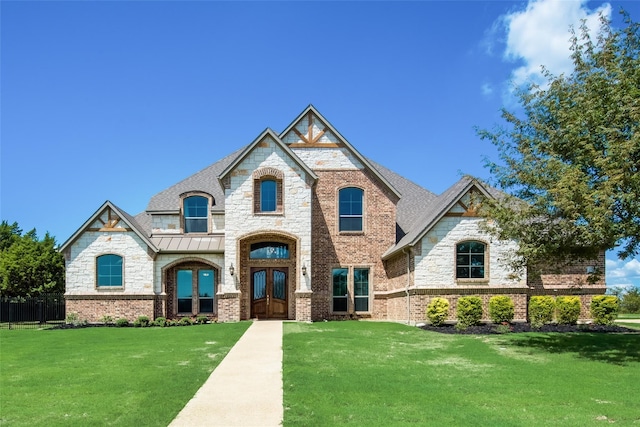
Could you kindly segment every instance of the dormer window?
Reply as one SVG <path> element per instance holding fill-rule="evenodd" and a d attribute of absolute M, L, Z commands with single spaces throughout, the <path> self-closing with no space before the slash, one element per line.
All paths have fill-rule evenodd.
<path fill-rule="evenodd" d="M 184 199 L 183 203 L 184 223 L 184 229 L 185 233 L 204 233 L 208 232 L 208 212 L 209 202 L 208 198 L 201 196 L 191 196 Z"/>

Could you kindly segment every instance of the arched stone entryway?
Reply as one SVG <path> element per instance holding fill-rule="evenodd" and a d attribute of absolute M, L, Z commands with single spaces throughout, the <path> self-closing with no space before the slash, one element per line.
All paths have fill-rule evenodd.
<path fill-rule="evenodd" d="M 240 310 L 242 319 L 258 318 L 265 319 L 295 319 L 295 292 L 297 288 L 298 267 L 298 240 L 293 236 L 285 233 L 273 232 L 262 232 L 246 236 L 239 240 L 239 285 L 241 293 Z"/>

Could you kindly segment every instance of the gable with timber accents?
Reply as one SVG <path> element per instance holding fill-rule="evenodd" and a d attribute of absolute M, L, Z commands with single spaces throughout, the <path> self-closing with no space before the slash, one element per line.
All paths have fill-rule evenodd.
<path fill-rule="evenodd" d="M 345 145 L 325 122 L 315 114 L 312 110 L 308 110 L 294 125 L 290 127 L 282 137 L 283 142 L 287 144 L 292 148 L 337 148 Z"/>

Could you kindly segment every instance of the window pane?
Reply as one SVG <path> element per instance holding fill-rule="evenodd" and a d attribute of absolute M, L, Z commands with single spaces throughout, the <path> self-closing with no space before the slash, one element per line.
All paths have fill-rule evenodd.
<path fill-rule="evenodd" d="M 272 212 L 276 211 L 276 181 L 272 180 L 264 180 L 260 182 L 260 208 L 261 212 Z"/>
<path fill-rule="evenodd" d="M 254 288 L 253 292 L 253 296 L 254 300 L 266 298 L 266 271 L 264 270 L 254 272 L 253 277 L 253 284 Z"/>
<path fill-rule="evenodd" d="M 286 295 L 285 291 L 286 285 L 286 279 L 285 281 L 286 276 L 284 272 L 280 271 L 273 271 L 273 296 L 274 298 L 283 300 L 286 299 Z"/>
<path fill-rule="evenodd" d="M 368 297 L 356 297 L 355 300 L 355 311 L 360 312 L 364 312 L 369 311 L 369 301 Z"/>
<path fill-rule="evenodd" d="M 178 270 L 177 275 L 177 290 L 178 298 L 192 298 L 192 270 Z"/>
<path fill-rule="evenodd" d="M 471 267 L 471 278 L 484 278 L 484 267 Z"/>
<path fill-rule="evenodd" d="M 347 298 L 345 297 L 337 298 L 339 297 L 334 297 L 333 300 L 333 304 L 332 311 L 337 312 L 346 312 L 347 310 Z"/>
<path fill-rule="evenodd" d="M 468 253 L 469 251 L 469 242 L 464 242 L 457 245 L 457 252 L 460 253 Z"/>
<path fill-rule="evenodd" d="M 250 252 L 250 259 L 289 259 L 289 248 L 287 244 L 275 242 L 262 242 L 260 243 L 256 243 L 251 245 Z"/>
<path fill-rule="evenodd" d="M 369 269 L 360 269 L 356 268 L 354 271 L 354 292 L 355 296 L 369 296 Z"/>
<path fill-rule="evenodd" d="M 456 277 L 459 278 L 469 278 L 470 276 L 470 269 L 467 267 L 457 267 L 456 272 Z"/>
<path fill-rule="evenodd" d="M 345 217 L 347 218 L 340 218 L 340 231 L 362 231 L 362 218 Z"/>
<path fill-rule="evenodd" d="M 178 312 L 181 313 L 191 313 L 192 311 L 192 299 L 178 299 Z"/>
<path fill-rule="evenodd" d="M 484 264 L 484 255 L 471 255 L 471 264 L 469 265 L 476 266 L 483 266 Z"/>
<path fill-rule="evenodd" d="M 200 233 L 208 231 L 207 224 L 207 218 L 185 218 L 185 233 L 196 233 L 200 232 Z"/>
<path fill-rule="evenodd" d="M 339 193 L 339 231 L 362 231 L 363 197 L 363 189 L 349 187 L 351 188 L 347 188 L 341 189 Z"/>
<path fill-rule="evenodd" d="M 214 301 L 213 299 L 200 299 L 199 304 L 200 304 L 199 311 L 201 313 L 213 313 Z"/>
<path fill-rule="evenodd" d="M 214 283 L 215 275 L 213 270 L 199 270 L 198 275 L 198 294 L 200 298 L 213 298 L 215 293 L 214 290 Z"/>
<path fill-rule="evenodd" d="M 97 279 L 97 286 L 122 286 L 123 284 L 122 276 L 123 272 L 122 267 L 123 258 L 117 255 L 108 254 L 97 257 L 96 261 Z"/>
<path fill-rule="evenodd" d="M 333 297 L 342 297 L 346 296 L 347 292 L 347 278 L 348 270 L 342 268 L 338 269 L 333 269 Z"/>
<path fill-rule="evenodd" d="M 469 243 L 470 247 L 470 252 L 473 253 L 484 253 L 485 249 L 485 245 L 483 243 L 479 242 L 471 242 Z"/>
<path fill-rule="evenodd" d="M 189 233 L 196 232 L 208 232 L 207 222 L 208 216 L 207 212 L 208 206 L 208 199 L 201 196 L 192 196 L 184 199 L 184 218 L 185 232 Z"/>

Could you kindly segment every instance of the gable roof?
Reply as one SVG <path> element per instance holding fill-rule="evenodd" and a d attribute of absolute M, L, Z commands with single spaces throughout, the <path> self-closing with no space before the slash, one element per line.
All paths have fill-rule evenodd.
<path fill-rule="evenodd" d="M 435 199 L 431 201 L 428 205 L 423 205 L 423 214 L 416 220 L 415 225 L 398 243 L 384 253 L 382 257 L 383 260 L 388 259 L 399 252 L 408 247 L 416 245 L 447 212 L 469 191 L 473 188 L 477 188 L 485 197 L 494 199 L 493 192 L 489 190 L 477 179 L 469 176 L 465 176 Z"/>
<path fill-rule="evenodd" d="M 311 103 L 304 111 L 298 115 L 284 131 L 280 133 L 279 137 L 284 138 L 289 132 L 293 130 L 298 123 L 306 116 L 311 113 L 325 125 L 339 140 L 342 145 L 346 148 L 364 165 L 366 169 L 370 170 L 377 179 L 394 194 L 397 198 L 401 198 L 402 194 L 375 168 L 372 165 L 369 160 L 360 154 L 331 124 L 327 119 L 323 117 Z"/>
<path fill-rule="evenodd" d="M 74 242 L 104 213 L 107 208 L 111 209 L 142 241 L 155 252 L 158 251 L 157 247 L 150 241 L 144 228 L 139 224 L 137 220 L 126 212 L 115 205 L 111 201 L 107 200 L 102 206 L 95 211 L 93 215 L 66 241 L 59 247 L 59 252 L 63 252 Z"/>
<path fill-rule="evenodd" d="M 245 159 L 254 149 L 257 145 L 267 137 L 271 137 L 280 148 L 291 157 L 291 158 L 303 171 L 315 181 L 319 178 L 284 142 L 283 142 L 277 134 L 270 128 L 266 128 L 254 141 L 243 149 L 235 158 L 232 162 L 227 165 L 225 169 L 221 172 L 217 178 L 221 181 Z"/>

